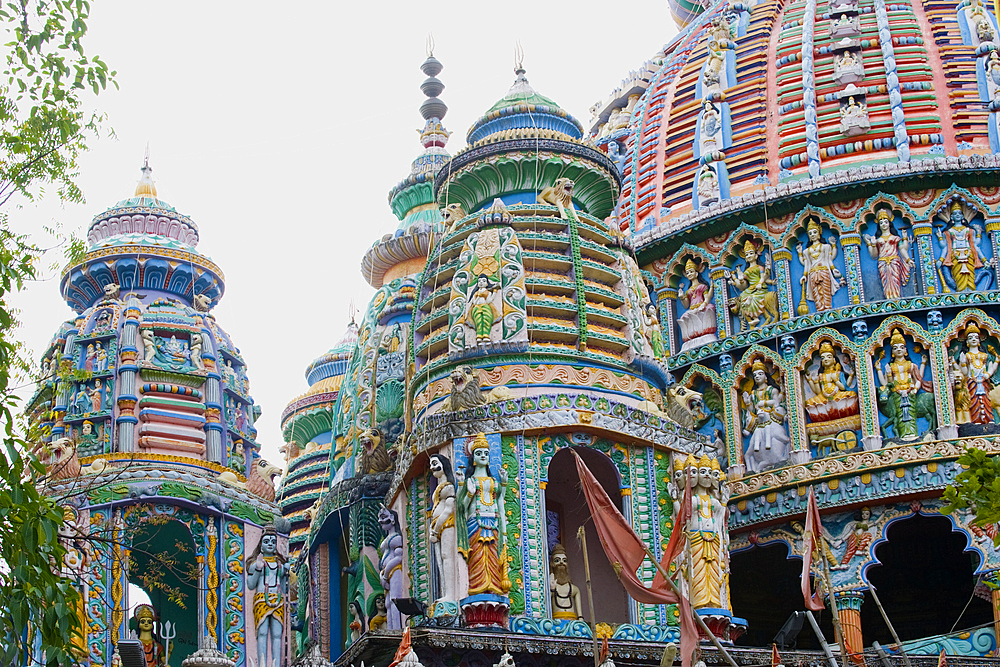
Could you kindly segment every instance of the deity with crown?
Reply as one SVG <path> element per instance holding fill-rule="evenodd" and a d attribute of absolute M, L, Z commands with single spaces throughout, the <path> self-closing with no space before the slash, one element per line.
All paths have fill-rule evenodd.
<path fill-rule="evenodd" d="M 716 609 L 723 607 L 723 588 L 725 580 L 728 534 L 726 528 L 726 506 L 721 497 L 721 469 L 717 460 L 704 455 L 696 463 L 693 455 L 689 455 L 684 467 L 689 469 L 697 467 L 697 475 L 692 475 L 692 512 L 687 528 L 691 559 L 690 602 L 695 609 L 711 608 Z"/>
<path fill-rule="evenodd" d="M 960 292 L 976 290 L 976 271 L 991 263 L 983 255 L 978 245 L 979 235 L 976 230 L 968 226 L 961 204 L 954 201 L 950 207 L 949 220 L 950 225 L 944 230 L 937 230 L 937 236 L 942 256 L 939 264 L 949 270 L 950 281 L 942 274 L 942 279 L 954 290 Z"/>
<path fill-rule="evenodd" d="M 142 645 L 146 667 L 162 667 L 166 664 L 162 646 L 158 642 L 155 635 L 156 621 L 156 613 L 153 607 L 147 604 L 140 604 L 135 608 L 133 615 L 136 637 Z"/>
<path fill-rule="evenodd" d="M 931 384 L 923 379 L 929 357 L 923 354 L 920 366 L 910 360 L 906 340 L 899 329 L 895 329 L 890 337 L 891 360 L 883 366 L 876 366 L 879 382 L 879 408 L 888 418 L 893 427 L 895 437 L 910 441 L 918 436 L 917 414 L 926 416 L 933 420 L 933 395 L 926 393 L 932 389 Z"/>
<path fill-rule="evenodd" d="M 769 466 L 785 461 L 790 440 L 785 424 L 787 411 L 784 402 L 783 391 L 769 381 L 767 369 L 762 360 L 758 359 L 752 364 L 752 388 L 742 391 L 742 403 L 744 418 L 743 434 L 750 439 L 744 458 L 749 472 L 758 472 Z"/>
<path fill-rule="evenodd" d="M 688 258 L 684 266 L 684 276 L 688 281 L 688 286 L 678 291 L 678 299 L 686 309 L 677 319 L 683 342 L 681 351 L 718 340 L 717 333 L 717 316 L 715 306 L 712 302 L 713 296 L 713 286 L 705 283 L 700 278 L 698 266 L 692 258 Z"/>
<path fill-rule="evenodd" d="M 494 477 L 490 469 L 490 448 L 485 434 L 479 433 L 470 441 L 468 467 L 460 496 L 467 519 L 468 543 L 463 552 L 468 564 L 468 592 L 470 596 L 480 594 L 505 595 L 510 589 L 511 584 L 507 575 L 506 548 L 502 543 L 505 532 L 504 495 L 507 483 L 507 471 L 499 470 L 499 480 Z"/>
<path fill-rule="evenodd" d="M 957 378 L 964 382 L 967 395 L 968 409 L 967 422 L 975 424 L 996 424 L 994 407 L 990 394 L 994 387 L 993 378 L 998 369 L 998 360 L 995 354 L 983 350 L 981 344 L 981 331 L 975 322 L 970 322 L 964 329 L 964 344 L 953 358 L 953 369 Z"/>
<path fill-rule="evenodd" d="M 763 323 L 772 323 L 778 321 L 777 293 L 770 288 L 774 281 L 770 276 L 770 262 L 765 256 L 763 265 L 758 263 L 759 253 L 757 245 L 749 238 L 742 247 L 745 260 L 745 267 L 726 272 L 726 279 L 740 292 L 733 301 L 730 307 L 731 311 L 738 315 L 745 328 L 754 328 Z"/>

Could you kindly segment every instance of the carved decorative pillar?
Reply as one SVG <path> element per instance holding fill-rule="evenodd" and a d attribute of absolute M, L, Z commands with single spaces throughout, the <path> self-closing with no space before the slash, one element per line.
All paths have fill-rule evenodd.
<path fill-rule="evenodd" d="M 985 223 L 986 230 L 989 235 L 992 249 L 992 257 L 996 258 L 1000 257 L 1000 228 L 1000 218 L 986 218 Z M 995 266 L 992 270 L 994 273 L 994 289 L 1000 289 L 1000 286 L 997 285 L 997 279 L 1000 275 Z"/>
<path fill-rule="evenodd" d="M 676 326 L 677 310 L 677 290 L 673 288 L 663 288 L 658 293 L 658 307 L 661 329 L 665 329 L 667 343 L 670 354 L 677 354 L 680 348 L 681 344 L 679 333 Z"/>
<path fill-rule="evenodd" d="M 205 536 L 206 545 L 206 566 L 202 569 L 204 581 L 204 630 L 203 634 L 210 648 L 219 648 L 218 630 L 219 626 L 219 586 L 220 580 L 218 539 L 219 535 L 215 517 L 210 516 L 207 520 Z"/>
<path fill-rule="evenodd" d="M 844 641 L 852 663 L 858 665 L 864 665 L 864 657 L 862 653 L 864 646 L 860 618 L 860 609 L 864 598 L 863 591 L 836 592 L 835 597 Z"/>
<path fill-rule="evenodd" d="M 920 268 L 920 272 L 925 294 L 936 294 L 941 292 L 943 286 L 939 285 L 933 251 L 932 238 L 933 227 L 930 221 L 915 223 L 912 227 L 917 247 L 917 258 Z"/>
<path fill-rule="evenodd" d="M 994 585 L 991 589 L 991 603 L 994 622 L 995 637 L 1000 637 L 1000 587 L 1000 571 L 995 570 L 987 573 L 984 577 L 984 581 L 988 582 Z"/>
<path fill-rule="evenodd" d="M 206 432 L 206 455 L 209 461 L 222 464 L 228 464 L 228 447 L 224 447 L 225 435 L 222 417 L 222 398 L 221 377 L 219 373 L 213 338 L 207 326 L 203 326 L 201 331 L 202 343 L 202 356 L 207 373 L 207 378 L 205 386 L 206 422 L 204 428 Z"/>
<path fill-rule="evenodd" d="M 795 315 L 794 297 L 791 285 L 790 269 L 791 253 L 787 248 L 779 248 L 772 253 L 774 277 L 777 287 L 779 304 L 782 310 L 782 319 L 789 319 Z"/>
<path fill-rule="evenodd" d="M 861 271 L 860 254 L 861 235 L 854 232 L 841 234 L 841 243 L 844 253 L 844 257 L 847 274 L 846 278 L 850 303 L 856 305 L 866 301 Z"/>
<path fill-rule="evenodd" d="M 715 302 L 717 318 L 717 334 L 720 340 L 725 338 L 734 334 L 731 315 L 729 308 L 729 298 L 728 284 L 725 278 L 726 267 L 721 266 L 711 268 L 710 275 L 714 285 Z"/>
<path fill-rule="evenodd" d="M 123 315 L 124 321 L 120 349 L 120 364 L 118 370 L 117 396 L 118 416 L 116 421 L 118 432 L 117 452 L 132 452 L 136 450 L 136 440 L 135 431 L 138 420 L 134 414 L 137 401 L 138 388 L 137 384 L 138 360 L 141 355 L 136 346 L 139 339 L 138 331 L 141 314 L 141 303 L 133 296 L 128 301 Z"/>
<path fill-rule="evenodd" d="M 737 383 L 732 370 L 732 359 L 728 354 L 722 356 L 728 359 L 729 369 L 722 372 L 721 386 L 730 388 L 722 392 L 725 405 L 727 443 L 729 451 L 730 463 L 728 475 L 731 480 L 740 479 L 745 473 L 746 469 L 744 461 L 742 427 L 742 415 L 739 409 L 739 403 Z"/>

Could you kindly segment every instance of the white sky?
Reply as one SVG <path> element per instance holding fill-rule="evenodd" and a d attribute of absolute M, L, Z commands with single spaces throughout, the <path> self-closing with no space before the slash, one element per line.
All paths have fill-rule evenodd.
<path fill-rule="evenodd" d="M 213 312 L 247 360 L 252 395 L 264 411 L 257 424 L 264 457 L 279 462 L 279 416 L 286 404 L 306 389 L 305 365 L 334 344 L 347 326 L 350 300 L 363 309 L 373 291 L 362 278 L 359 264 L 366 248 L 397 225 L 387 203 L 387 191 L 409 173 L 410 163 L 420 151 L 416 129 L 424 124 L 417 109 L 425 97 L 419 92 L 427 33 L 433 32 L 449 111 L 443 123 L 454 132 L 447 149 L 453 154 L 463 147 L 466 130 L 512 84 L 514 43 L 522 43 L 529 82 L 589 127 L 589 106 L 609 93 L 630 70 L 638 68 L 677 32 L 665 0 L 566 3 L 553 1 L 325 2 L 277 4 L 262 2 L 94 0 L 86 48 L 117 70 L 120 90 L 103 93 L 94 104 L 107 115 L 116 137 L 94 142 L 82 160 L 79 182 L 88 198 L 86 205 L 61 207 L 54 197 L 9 213 L 13 226 L 47 245 L 41 226 L 57 222 L 83 236 L 92 217 L 133 192 L 147 141 L 159 196 L 198 223 L 201 235 L 199 250 L 214 260 L 226 274 L 226 293 Z M 60 298 L 57 277 L 35 284 L 13 300 L 24 323 L 19 336 L 37 355 L 60 324 L 74 313 Z"/>

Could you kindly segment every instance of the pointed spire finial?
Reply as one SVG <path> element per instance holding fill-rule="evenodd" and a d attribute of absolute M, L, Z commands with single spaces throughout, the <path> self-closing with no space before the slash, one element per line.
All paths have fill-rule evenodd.
<path fill-rule="evenodd" d="M 434 53 L 435 44 L 434 40 L 433 33 L 428 33 L 426 44 L 426 54 L 428 58 L 433 57 Z"/>
<path fill-rule="evenodd" d="M 518 40 L 515 44 L 514 58 L 515 60 L 515 74 L 523 74 L 525 71 L 523 66 L 524 54 L 523 48 L 520 43 Z"/>
<path fill-rule="evenodd" d="M 144 162 L 141 169 L 142 175 L 136 187 L 134 197 L 147 196 L 157 198 L 157 192 L 151 175 L 152 169 L 149 165 L 149 157 L 150 153 L 149 142 L 147 142 L 144 158 Z"/>

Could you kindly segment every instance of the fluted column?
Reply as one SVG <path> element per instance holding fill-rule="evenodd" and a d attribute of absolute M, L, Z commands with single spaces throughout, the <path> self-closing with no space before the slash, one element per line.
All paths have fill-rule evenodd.
<path fill-rule="evenodd" d="M 206 421 L 204 428 L 206 432 L 206 456 L 209 461 L 222 464 L 228 464 L 228 452 L 224 444 L 225 439 L 222 415 L 222 400 L 221 377 L 218 371 L 218 367 L 214 341 L 207 326 L 204 322 L 201 330 L 202 344 L 202 356 L 207 374 L 205 389 Z"/>
<path fill-rule="evenodd" d="M 137 383 L 138 361 L 140 353 L 136 346 L 141 315 L 141 303 L 134 297 L 129 299 L 123 315 L 124 321 L 122 329 L 120 349 L 120 363 L 118 367 L 117 395 L 118 416 L 116 422 L 118 433 L 116 450 L 113 443 L 113 451 L 124 452 L 136 452 L 136 440 L 135 427 L 138 421 L 135 415 L 138 391 Z"/>
<path fill-rule="evenodd" d="M 862 654 L 864 647 L 860 618 L 860 609 L 864 599 L 862 591 L 848 591 L 835 594 L 835 598 L 845 645 L 852 663 L 858 665 L 864 664 L 864 658 Z"/>

